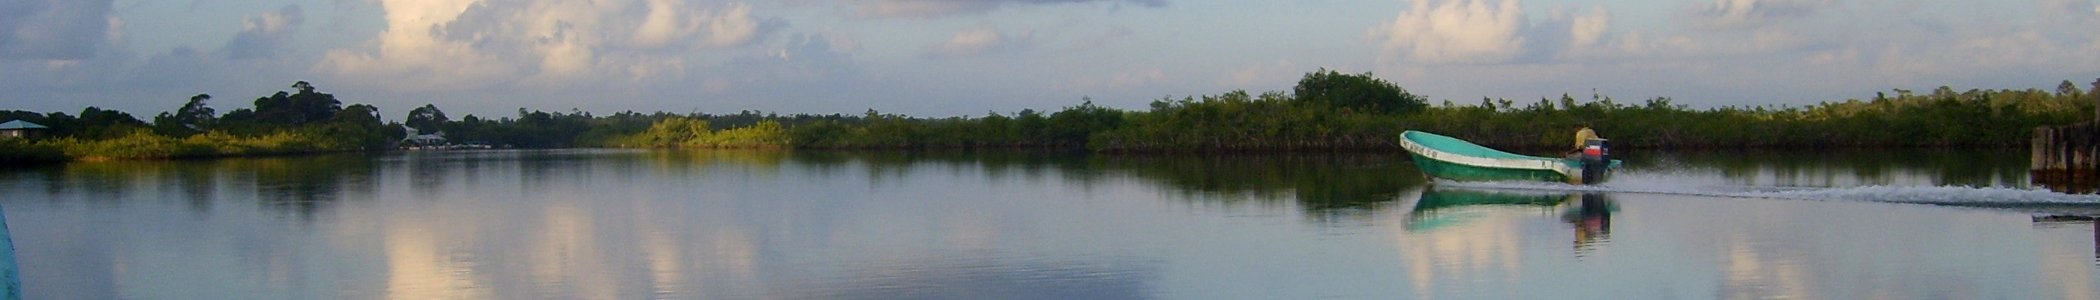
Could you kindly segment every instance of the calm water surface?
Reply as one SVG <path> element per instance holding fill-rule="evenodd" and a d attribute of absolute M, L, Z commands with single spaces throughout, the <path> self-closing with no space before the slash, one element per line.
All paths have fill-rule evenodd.
<path fill-rule="evenodd" d="M 1227 155 L 1115 156 L 1056 153 L 884 153 L 562 150 L 454 152 L 197 161 L 77 163 L 54 167 L 0 170 L 0 202 L 17 248 L 26 295 L 33 299 L 973 299 L 1672 298 L 2092 299 L 2100 296 L 2100 265 L 2094 222 L 2077 216 L 2100 215 L 2100 197 L 2033 190 L 2027 183 L 2024 151 L 1938 151 L 1627 153 L 1628 167 L 1607 186 L 1429 182 L 1403 157 L 1389 155 Z"/>

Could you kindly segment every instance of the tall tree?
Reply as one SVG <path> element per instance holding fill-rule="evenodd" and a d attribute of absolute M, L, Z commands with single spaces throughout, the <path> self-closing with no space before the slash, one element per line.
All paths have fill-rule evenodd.
<path fill-rule="evenodd" d="M 90 106 L 84 109 L 78 117 L 74 128 L 73 136 L 87 138 L 112 138 L 130 134 L 133 130 L 146 128 L 148 124 L 127 113 Z"/>
<path fill-rule="evenodd" d="M 176 119 L 184 125 L 190 126 L 194 129 L 200 129 L 205 126 L 216 118 L 215 110 L 207 106 L 206 102 L 213 97 L 208 94 L 198 94 L 191 97 L 190 100 L 175 113 Z"/>
<path fill-rule="evenodd" d="M 413 109 L 409 113 L 404 124 L 420 133 L 427 134 L 441 131 L 450 120 L 441 110 L 432 104 L 426 104 L 425 106 Z"/>
<path fill-rule="evenodd" d="M 331 94 L 316 92 L 314 86 L 304 81 L 299 81 L 291 86 L 299 92 L 295 93 L 279 92 L 271 96 L 257 99 L 255 103 L 255 110 L 256 118 L 264 122 L 282 125 L 300 125 L 327 120 L 333 116 L 342 109 L 341 103 Z"/>
<path fill-rule="evenodd" d="M 1353 74 L 1345 74 L 1330 70 L 1324 69 L 1308 74 L 1300 80 L 1295 88 L 1295 103 L 1326 106 L 1371 113 L 1406 114 L 1419 112 L 1428 106 L 1423 97 L 1409 93 L 1402 88 L 1390 82 L 1374 77 L 1371 73 Z"/>

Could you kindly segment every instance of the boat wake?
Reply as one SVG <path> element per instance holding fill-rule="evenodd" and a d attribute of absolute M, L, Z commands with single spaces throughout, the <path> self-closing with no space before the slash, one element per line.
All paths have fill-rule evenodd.
<path fill-rule="evenodd" d="M 1664 173 L 1622 173 L 1606 184 L 1585 186 L 1560 183 L 1503 181 L 1499 182 L 1462 182 L 1438 180 L 1436 185 L 1461 188 L 1548 192 L 1590 192 L 1656 194 L 1713 197 L 1777 199 L 1823 201 L 1851 201 L 2017 209 L 2056 214 L 2100 215 L 2100 195 L 2066 194 L 2040 189 L 1997 187 L 1941 186 L 1892 186 L 1814 187 L 1756 186 L 1731 185 L 1721 178 L 1688 174 Z"/>

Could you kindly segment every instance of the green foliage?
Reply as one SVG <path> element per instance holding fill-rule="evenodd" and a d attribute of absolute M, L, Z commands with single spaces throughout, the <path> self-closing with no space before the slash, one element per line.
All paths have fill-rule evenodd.
<path fill-rule="evenodd" d="M 789 139 L 786 130 L 777 122 L 770 120 L 764 120 L 750 126 L 722 130 L 703 135 L 696 139 L 687 143 L 687 145 L 717 148 L 773 148 L 784 147 Z"/>
<path fill-rule="evenodd" d="M 64 127 L 53 126 L 53 130 L 60 136 L 70 136 L 88 138 L 111 138 L 123 136 L 135 130 L 146 128 L 147 124 L 127 113 L 95 107 L 86 107 L 77 118 L 68 120 L 63 114 L 54 113 L 53 119 Z"/>
<path fill-rule="evenodd" d="M 899 148 L 1084 147 L 1100 151 L 1192 152 L 1204 151 L 1396 150 L 1399 131 L 1426 130 L 1506 149 L 1560 150 L 1573 142 L 1570 124 L 1587 124 L 1625 148 L 1842 147 L 1897 147 L 2016 146 L 2025 143 L 2033 127 L 2082 121 L 2094 104 L 2067 90 L 1973 90 L 1962 92 L 1943 87 L 1926 96 L 1903 90 L 1871 100 L 1850 100 L 1803 107 L 1728 107 L 1692 110 L 1667 98 L 1652 98 L 1630 106 L 1605 96 L 1542 98 L 1521 107 L 1509 99 L 1482 99 L 1478 105 L 1445 104 L 1396 115 L 1350 101 L 1306 100 L 1306 94 L 1265 93 L 1257 96 L 1241 90 L 1218 95 L 1154 100 L 1147 111 L 1125 111 L 1097 106 L 1088 101 L 1047 115 L 1026 109 L 1012 116 L 994 113 L 978 118 L 919 119 L 870 111 L 860 116 L 763 116 L 748 111 L 731 117 L 696 115 L 687 123 L 711 118 L 778 121 L 782 137 L 761 142 L 731 142 L 713 136 L 759 124 L 727 126 L 705 123 L 649 129 L 634 146 L 739 147 L 762 145 L 803 148 Z M 1323 71 L 1309 76 L 1311 82 L 1344 81 L 1330 77 L 1350 77 L 1349 81 L 1390 85 L 1363 75 L 1346 75 Z"/>
<path fill-rule="evenodd" d="M 1089 138 L 1097 133 L 1110 130 L 1123 126 L 1124 112 L 1097 106 L 1089 99 L 1080 105 L 1067 108 L 1050 116 L 1047 123 L 1048 131 L 1047 144 L 1063 146 L 1078 146 L 1086 144 Z"/>
<path fill-rule="evenodd" d="M 1962 93 L 1943 88 L 1931 95 L 1918 95 L 1898 89 L 1895 98 L 1885 94 L 1872 100 L 1855 99 L 1803 107 L 1727 107 L 1694 111 L 1671 103 L 1671 98 L 1654 98 L 1639 106 L 1620 105 L 1608 97 L 1594 96 L 1588 101 L 1577 101 L 1564 96 L 1560 105 L 1544 99 L 1530 107 L 1515 110 L 1505 105 L 1461 106 L 1437 107 L 1407 120 L 1409 128 L 1432 131 L 1486 144 L 1511 148 L 1559 148 L 1572 143 L 1567 124 L 1590 123 L 1605 137 L 1624 147 L 1723 148 L 1756 147 L 1890 147 L 2023 146 L 2036 126 L 2082 122 L 2094 108 L 2091 101 L 2039 90 L 1970 90 Z"/>
<path fill-rule="evenodd" d="M 720 130 L 712 130 L 708 121 L 694 118 L 682 117 L 671 117 L 658 121 L 645 131 L 619 139 L 620 145 L 638 147 L 731 148 L 778 148 L 787 146 L 792 139 L 789 131 L 777 122 L 772 120 L 762 120 L 750 126 Z"/>
<path fill-rule="evenodd" d="M 0 165 L 7 165 L 41 163 L 62 162 L 68 160 L 63 150 L 56 146 L 45 143 L 32 142 L 24 139 L 8 138 L 0 138 Z"/>
<path fill-rule="evenodd" d="M 1094 137 L 1089 147 L 1105 151 L 1232 151 L 1316 149 L 1359 149 L 1389 147 L 1399 131 L 1397 119 L 1387 116 L 1325 106 L 1297 105 L 1293 98 L 1273 92 L 1254 97 L 1243 91 L 1234 91 L 1222 95 L 1176 100 L 1163 99 L 1153 102 L 1151 112 L 1135 113 L 1127 125 Z"/>
<path fill-rule="evenodd" d="M 164 112 L 154 118 L 153 127 L 156 132 L 163 135 L 176 136 L 186 136 L 198 133 L 210 127 L 217 119 L 214 109 L 207 106 L 205 102 L 212 97 L 207 94 L 199 94 L 191 97 L 189 101 L 172 113 Z"/>
<path fill-rule="evenodd" d="M 442 131 L 442 126 L 451 120 L 444 113 L 433 104 L 427 104 L 424 106 L 411 110 L 405 121 L 403 122 L 405 126 L 416 129 L 420 133 L 428 134 Z"/>
<path fill-rule="evenodd" d="M 1409 93 L 1404 89 L 1390 82 L 1377 78 L 1370 73 L 1354 74 L 1344 74 L 1330 70 L 1322 70 L 1306 74 L 1294 88 L 1295 96 L 1293 100 L 1301 105 L 1331 107 L 1347 111 L 1384 114 L 1410 114 L 1424 109 L 1427 105 L 1423 97 Z"/>
<path fill-rule="evenodd" d="M 213 110 L 203 103 L 211 97 L 200 93 L 174 112 L 159 114 L 151 127 L 125 113 L 88 107 L 77 118 L 59 112 L 42 115 L 18 111 L 4 112 L 6 116 L 21 118 L 53 127 L 50 137 L 34 141 L 11 140 L 0 146 L 0 150 L 8 150 L 0 164 L 50 160 L 154 159 L 271 155 L 355 151 L 387 148 L 390 142 L 400 138 L 400 127 L 382 123 L 375 106 L 360 104 L 343 107 L 330 95 L 313 91 L 311 84 L 301 83 L 293 85 L 301 90 L 297 96 L 277 93 L 284 102 L 267 104 L 277 106 L 264 111 L 277 117 L 263 118 L 256 110 L 240 109 L 223 116 L 212 116 Z"/>
<path fill-rule="evenodd" d="M 160 135 L 141 129 L 117 138 L 93 140 L 73 138 L 61 138 L 37 142 L 38 145 L 61 150 L 64 156 L 72 159 L 95 160 L 120 159 L 157 159 L 276 155 L 360 150 L 357 141 L 343 138 L 331 134 L 325 129 L 293 130 L 258 136 L 243 137 L 217 131 L 207 132 L 183 138 L 174 138 Z"/>
<path fill-rule="evenodd" d="M 808 148 L 836 148 L 848 146 L 848 134 L 853 128 L 833 121 L 825 120 L 805 124 L 789 129 L 788 136 L 789 143 L 796 146 Z"/>
<path fill-rule="evenodd" d="M 674 117 L 655 122 L 648 130 L 627 140 L 636 145 L 647 147 L 675 147 L 684 145 L 691 141 L 697 140 L 711 131 L 710 125 L 704 120 L 680 117 Z"/>
<path fill-rule="evenodd" d="M 254 103 L 254 121 L 271 124 L 284 125 L 301 125 L 313 122 L 325 121 L 342 109 L 341 103 L 331 94 L 315 92 L 313 86 L 304 81 L 299 81 L 292 86 L 299 91 L 295 94 L 279 92 L 269 97 L 258 98 Z"/>
<path fill-rule="evenodd" d="M 1944 86 L 1923 94 L 1901 89 L 1866 99 L 1852 99 L 1803 107 L 1727 107 L 1694 110 L 1662 97 L 1628 106 L 1606 96 L 1544 98 L 1520 106 L 1509 99 L 1483 99 L 1476 105 L 1427 106 L 1421 98 L 1370 74 L 1346 74 L 1325 70 L 1307 74 L 1290 93 L 1235 91 L 1217 95 L 1154 100 L 1147 111 L 1125 111 L 1096 105 L 1089 99 L 1050 114 L 1028 109 L 1009 115 L 993 112 L 981 117 L 915 118 L 869 110 L 860 115 L 778 115 L 747 111 L 726 115 L 623 112 L 602 118 L 576 110 L 565 113 L 518 109 L 516 116 L 496 119 L 468 115 L 454 122 L 430 104 L 410 112 L 408 125 L 383 123 L 376 107 L 357 103 L 344 108 L 332 95 L 317 92 L 307 82 L 294 83 L 297 93 L 280 92 L 257 100 L 255 109 L 241 108 L 216 117 L 201 93 L 175 111 L 158 115 L 151 126 L 125 113 L 90 107 L 75 115 L 0 110 L 0 121 L 20 119 L 50 126 L 47 139 L 0 143 L 0 163 L 41 160 L 171 158 L 308 153 L 383 149 L 402 138 L 404 126 L 441 130 L 453 141 L 528 148 L 583 146 L 725 148 L 1087 148 L 1099 151 L 1223 151 L 1396 150 L 1395 137 L 1406 129 L 1431 131 L 1505 149 L 1561 149 L 1572 143 L 1569 124 L 1588 124 L 1621 147 L 1643 148 L 2016 146 L 2027 142 L 2033 127 L 2087 121 L 2095 109 L 2090 92 L 2064 81 L 2053 90 L 1956 90 Z"/>

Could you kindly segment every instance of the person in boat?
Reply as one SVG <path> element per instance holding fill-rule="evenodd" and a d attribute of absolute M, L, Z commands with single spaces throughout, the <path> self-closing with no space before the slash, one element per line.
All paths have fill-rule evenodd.
<path fill-rule="evenodd" d="M 1587 146 L 1587 141 L 1593 139 L 1601 138 L 1585 123 L 1575 123 L 1573 126 L 1576 130 L 1573 141 L 1574 147 L 1566 153 L 1571 157 L 1580 154 Z"/>

